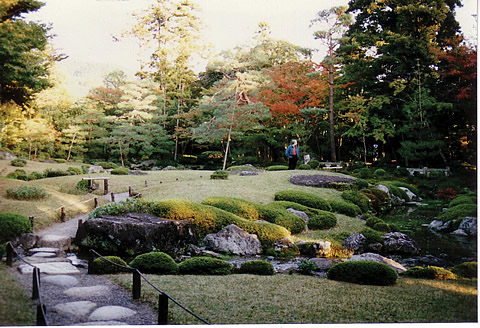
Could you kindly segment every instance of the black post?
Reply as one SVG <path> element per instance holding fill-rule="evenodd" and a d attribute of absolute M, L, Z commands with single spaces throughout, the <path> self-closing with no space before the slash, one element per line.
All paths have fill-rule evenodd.
<path fill-rule="evenodd" d="M 34 231 L 34 216 L 29 216 L 30 224 L 31 222 L 32 234 Z"/>
<path fill-rule="evenodd" d="M 47 326 L 47 324 L 45 316 L 46 309 L 45 305 L 40 304 L 38 305 L 37 306 L 37 318 L 36 325 L 39 326 Z"/>
<path fill-rule="evenodd" d="M 39 268 L 35 267 L 33 270 L 33 278 L 32 295 L 32 299 L 35 300 L 39 299 L 40 289 L 39 291 L 40 283 L 40 272 Z"/>
<path fill-rule="evenodd" d="M 113 191 L 111 194 L 111 201 L 114 202 L 115 202 L 115 197 Z"/>
<path fill-rule="evenodd" d="M 61 222 L 65 222 L 65 218 L 66 216 L 65 211 L 65 207 L 62 207 L 61 210 L 61 217 L 60 215 Z"/>
<path fill-rule="evenodd" d="M 7 266 L 11 267 L 13 263 L 14 251 L 14 249 L 10 242 L 8 242 L 6 246 L 6 262 Z"/>
<path fill-rule="evenodd" d="M 129 197 L 133 196 L 132 195 L 132 188 L 133 187 L 129 186 L 129 192 L 128 190 L 129 194 Z"/>
<path fill-rule="evenodd" d="M 159 294 L 158 314 L 158 325 L 168 325 L 168 297 L 164 294 Z"/>
<path fill-rule="evenodd" d="M 93 263 L 94 259 L 92 253 L 93 252 L 89 252 L 88 259 L 88 263 L 87 274 L 94 274 L 92 267 L 93 267 Z"/>
<path fill-rule="evenodd" d="M 132 295 L 133 299 L 136 300 L 140 299 L 141 295 L 141 278 L 140 273 L 136 270 L 133 271 L 133 276 Z"/>
<path fill-rule="evenodd" d="M 98 200 L 96 196 L 94 199 L 94 208 L 97 208 L 98 206 Z"/>

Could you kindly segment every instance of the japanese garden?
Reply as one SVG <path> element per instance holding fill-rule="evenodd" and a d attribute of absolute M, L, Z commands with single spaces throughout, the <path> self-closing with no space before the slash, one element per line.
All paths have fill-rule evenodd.
<path fill-rule="evenodd" d="M 201 1 L 159 0 L 132 14 L 136 23 L 115 35 L 115 42 L 133 38 L 148 55 L 139 57 L 140 68 L 133 77 L 118 68 L 103 75 L 103 82 L 76 98 L 70 94 L 57 67 L 70 55 L 52 47 L 52 25 L 30 18 L 49 1 L 27 0 L 0 0 L 0 258 L 0 325 L 234 324 L 478 323 L 477 246 L 477 43 L 465 37 L 455 15 L 463 0 L 350 0 L 347 6 L 319 7 L 308 21 L 317 50 L 275 38 L 268 23 L 260 21 L 248 44 L 214 53 L 202 39 Z M 292 155 L 286 151 L 293 139 L 299 144 Z M 292 170 L 287 155 L 299 158 Z M 208 63 L 200 71 L 198 60 Z"/>

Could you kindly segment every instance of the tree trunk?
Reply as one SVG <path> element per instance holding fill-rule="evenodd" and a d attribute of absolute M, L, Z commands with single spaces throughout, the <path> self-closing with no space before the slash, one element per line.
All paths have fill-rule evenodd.
<path fill-rule="evenodd" d="M 72 141 L 70 145 L 69 150 L 66 161 L 69 161 L 71 153 L 75 139 L 76 135 L 76 131 L 73 136 Z"/>
<path fill-rule="evenodd" d="M 333 101 L 334 93 L 334 63 L 335 57 L 333 52 L 334 48 L 332 37 L 330 32 L 329 39 L 329 54 L 330 60 L 329 69 L 329 114 L 330 134 L 330 138 L 331 160 L 336 163 L 336 149 L 335 144 L 334 123 L 334 119 L 333 115 L 334 105 Z"/>

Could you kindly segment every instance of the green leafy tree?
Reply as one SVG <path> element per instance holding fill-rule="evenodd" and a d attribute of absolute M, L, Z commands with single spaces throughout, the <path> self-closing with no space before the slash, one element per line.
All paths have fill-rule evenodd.
<path fill-rule="evenodd" d="M 0 104 L 4 104 L 12 101 L 20 105 L 22 105 L 33 99 L 33 95 L 42 90 L 50 87 L 49 74 L 49 67 L 54 58 L 54 55 L 49 55 L 47 51 L 48 39 L 48 28 L 43 24 L 25 21 L 24 14 L 36 11 L 43 6 L 43 2 L 32 0 L 9 0 L 11 1 L 0 1 L 0 68 Z"/>

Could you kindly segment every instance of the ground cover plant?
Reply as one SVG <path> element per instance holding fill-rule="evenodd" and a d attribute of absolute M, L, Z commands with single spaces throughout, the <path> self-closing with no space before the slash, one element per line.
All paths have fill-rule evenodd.
<path fill-rule="evenodd" d="M 285 324 L 289 323 L 304 324 L 381 323 L 474 322 L 478 321 L 477 310 L 477 294 L 476 281 L 466 280 L 443 281 L 405 278 L 399 278 L 394 286 L 381 286 L 361 285 L 318 278 L 304 275 L 283 275 L 263 276 L 247 274 L 232 274 L 223 276 L 171 275 L 147 275 L 148 279 L 200 316 L 213 324 Z M 200 324 L 197 320 L 175 306 L 170 306 L 169 313 L 171 322 L 177 324 Z M 152 304 L 158 304 L 158 293 L 148 286 L 142 288 L 143 298 Z M 132 283 L 131 275 L 123 274 L 109 277 L 129 290 Z"/>

